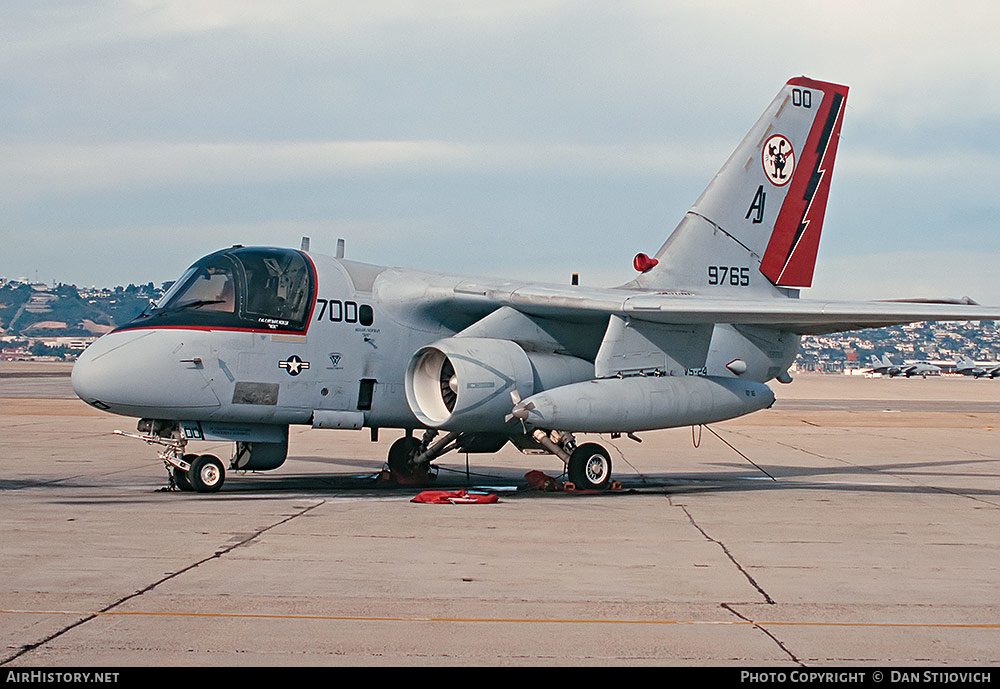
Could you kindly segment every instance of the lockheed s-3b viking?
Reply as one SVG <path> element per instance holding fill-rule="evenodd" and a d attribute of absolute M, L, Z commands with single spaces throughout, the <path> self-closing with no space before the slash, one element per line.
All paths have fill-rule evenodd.
<path fill-rule="evenodd" d="M 576 443 L 575 433 L 620 434 L 721 421 L 770 407 L 775 398 L 768 381 L 787 383 L 801 336 L 927 320 L 978 320 L 998 318 L 1000 310 L 962 301 L 833 302 L 799 299 L 799 289 L 811 284 L 848 88 L 802 77 L 789 80 L 656 254 L 635 256 L 636 278 L 614 289 L 528 283 L 376 266 L 301 250 L 233 246 L 197 260 L 156 304 L 133 321 L 100 338 L 85 351 L 74 367 L 72 382 L 78 396 L 98 409 L 137 418 L 141 438 L 158 444 L 174 485 L 207 493 L 221 488 L 227 467 L 216 456 L 189 451 L 196 441 L 233 441 L 236 447 L 228 469 L 273 470 L 286 461 L 290 424 L 337 429 L 400 429 L 403 434 L 388 450 L 390 475 L 419 480 L 445 452 L 493 453 L 509 442 L 525 451 L 546 451 L 563 462 L 571 482 L 585 489 L 606 489 L 612 477 L 611 459 L 600 443 Z"/>

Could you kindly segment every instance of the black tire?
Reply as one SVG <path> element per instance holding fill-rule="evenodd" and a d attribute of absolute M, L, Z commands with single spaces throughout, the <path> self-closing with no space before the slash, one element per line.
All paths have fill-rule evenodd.
<path fill-rule="evenodd" d="M 219 491 L 225 479 L 225 470 L 221 460 L 211 455 L 202 455 L 195 458 L 188 473 L 188 480 L 192 488 L 199 493 L 213 493 Z"/>
<path fill-rule="evenodd" d="M 175 485 L 180 491 L 189 492 L 194 490 L 188 478 L 188 474 L 183 470 L 171 465 L 169 471 L 173 479 Z M 190 465 L 198 456 L 193 454 L 184 454 L 182 460 Z"/>
<path fill-rule="evenodd" d="M 609 454 L 601 445 L 594 443 L 586 443 L 576 448 L 571 455 L 568 470 L 570 480 L 578 489 L 587 490 L 604 490 L 611 484 L 612 466 Z"/>
<path fill-rule="evenodd" d="M 404 436 L 393 443 L 389 449 L 387 463 L 389 467 L 390 474 L 397 476 L 406 478 L 411 477 L 414 473 L 414 467 L 411 461 L 416 455 L 420 447 L 420 441 L 411 436 Z"/>

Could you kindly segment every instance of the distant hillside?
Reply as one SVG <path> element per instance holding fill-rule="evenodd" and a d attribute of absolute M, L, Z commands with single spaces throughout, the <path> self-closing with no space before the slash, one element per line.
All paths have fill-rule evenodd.
<path fill-rule="evenodd" d="M 19 284 L 0 287 L 0 329 L 4 334 L 31 337 L 62 336 L 86 336 L 102 334 L 135 318 L 154 299 L 161 295 L 150 283 L 143 286 L 132 285 L 100 290 L 82 290 L 73 285 L 48 286 Z"/>

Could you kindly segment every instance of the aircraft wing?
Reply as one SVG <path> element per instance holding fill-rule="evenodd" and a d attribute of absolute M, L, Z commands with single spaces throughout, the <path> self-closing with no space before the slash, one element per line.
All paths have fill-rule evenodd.
<path fill-rule="evenodd" d="M 834 301 L 799 299 L 740 299 L 680 293 L 638 293 L 617 289 L 562 288 L 555 286 L 506 286 L 498 289 L 474 288 L 464 285 L 456 288 L 456 296 L 480 297 L 499 306 L 508 306 L 529 315 L 561 320 L 602 320 L 613 314 L 656 323 L 687 324 L 730 323 L 772 327 L 804 335 L 817 335 L 866 328 L 876 328 L 920 321 L 961 321 L 1000 320 L 1000 308 L 964 303 L 919 301 Z"/>
<path fill-rule="evenodd" d="M 867 328 L 877 328 L 919 321 L 992 320 L 1000 318 L 1000 307 L 957 304 L 870 301 L 866 302 L 787 299 L 740 301 L 717 299 L 674 297 L 660 300 L 642 297 L 627 299 L 626 310 L 632 317 L 659 322 L 689 322 L 694 323 L 717 322 L 766 326 L 790 331 L 802 335 L 818 335 Z"/>

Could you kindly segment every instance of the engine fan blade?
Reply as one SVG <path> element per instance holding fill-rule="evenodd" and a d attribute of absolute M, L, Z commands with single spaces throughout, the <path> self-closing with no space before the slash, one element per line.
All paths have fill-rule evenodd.
<path fill-rule="evenodd" d="M 440 375 L 440 387 L 442 398 L 446 408 L 450 412 L 454 410 L 457 399 L 459 386 L 456 372 L 450 360 L 446 358 L 442 365 Z"/>

